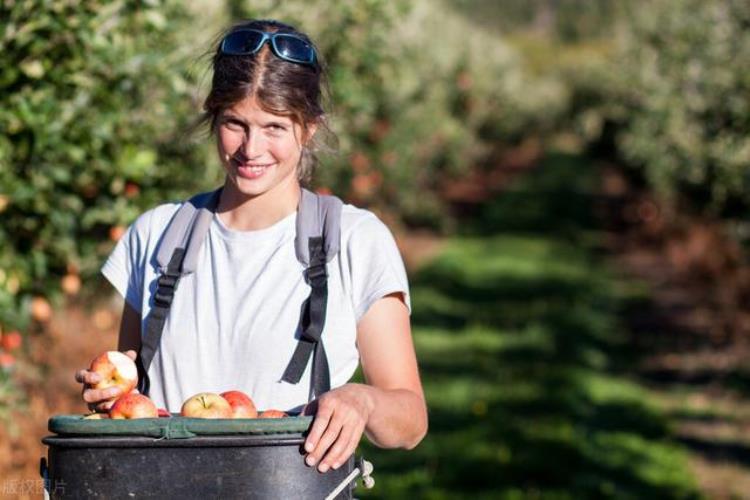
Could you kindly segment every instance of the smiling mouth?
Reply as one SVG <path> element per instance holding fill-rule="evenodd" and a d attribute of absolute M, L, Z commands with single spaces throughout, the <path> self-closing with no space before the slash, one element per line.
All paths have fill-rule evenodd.
<path fill-rule="evenodd" d="M 249 169 L 247 170 L 258 171 L 267 168 L 273 165 L 274 164 L 237 164 L 238 168 Z"/>
<path fill-rule="evenodd" d="M 259 177 L 264 174 L 266 170 L 270 167 L 274 165 L 273 163 L 269 164 L 238 164 L 237 169 L 238 175 L 241 177 L 252 179 Z"/>

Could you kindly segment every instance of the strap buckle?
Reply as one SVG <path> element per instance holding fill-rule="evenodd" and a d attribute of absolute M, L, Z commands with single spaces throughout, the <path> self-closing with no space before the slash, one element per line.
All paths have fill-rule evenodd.
<path fill-rule="evenodd" d="M 154 303 L 161 307 L 169 307 L 173 301 L 175 290 L 180 278 L 179 272 L 173 273 L 168 270 L 158 278 L 156 290 L 154 294 Z"/>
<path fill-rule="evenodd" d="M 323 285 L 327 280 L 328 275 L 327 270 L 326 264 L 312 265 L 305 270 L 304 272 L 306 279 L 311 286 L 316 287 Z"/>

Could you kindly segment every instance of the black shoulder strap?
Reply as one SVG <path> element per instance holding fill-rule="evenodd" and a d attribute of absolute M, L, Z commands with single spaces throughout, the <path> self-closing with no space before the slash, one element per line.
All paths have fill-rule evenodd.
<path fill-rule="evenodd" d="M 326 256 L 323 246 L 324 237 L 309 237 L 310 266 L 305 270 L 305 276 L 311 287 L 311 295 L 304 304 L 301 319 L 301 336 L 291 360 L 281 380 L 295 384 L 299 382 L 312 355 L 313 359 L 309 400 L 326 392 L 330 389 L 330 376 L 327 358 L 321 336 L 325 324 L 328 293 L 327 283 Z"/>
<path fill-rule="evenodd" d="M 163 330 L 180 277 L 195 270 L 199 252 L 208 231 L 211 220 L 218 204 L 221 188 L 214 191 L 197 195 L 187 201 L 179 208 L 162 235 L 156 259 L 159 268 L 161 272 L 153 296 L 152 308 L 146 320 L 145 328 L 141 338 L 141 348 L 136 359 L 139 377 L 138 389 L 143 394 L 148 395 L 150 388 L 148 369 L 159 347 Z"/>
<path fill-rule="evenodd" d="M 146 321 L 144 336 L 142 334 L 142 344 L 136 360 L 139 376 L 138 390 L 141 394 L 148 395 L 150 388 L 150 381 L 143 358 L 147 356 L 150 361 L 157 349 L 161 339 L 161 335 L 173 301 L 174 295 L 182 270 L 182 266 L 186 253 L 184 248 L 179 247 L 174 249 L 172 256 L 166 269 L 157 280 L 157 285 L 153 298 L 153 305 Z"/>
<path fill-rule="evenodd" d="M 310 297 L 304 302 L 300 322 L 301 336 L 292 358 L 283 375 L 282 380 L 295 384 L 299 382 L 311 357 L 312 367 L 309 400 L 330 390 L 330 377 L 328 361 L 321 336 L 325 325 L 328 294 L 326 263 L 339 251 L 341 200 L 332 196 L 320 196 L 303 190 L 298 216 L 297 238 L 295 243 L 298 260 L 308 257 L 305 278 L 311 287 Z M 158 280 L 151 311 L 146 321 L 141 350 L 136 361 L 139 373 L 139 391 L 147 396 L 150 386 L 147 371 L 160 343 L 162 333 L 180 277 L 187 272 L 193 271 L 197 260 L 197 253 L 208 230 L 208 221 L 218 201 L 219 190 L 190 200 L 194 210 L 189 205 L 185 207 L 184 216 L 178 215 L 169 230 L 159 254 L 159 262 L 170 260 Z M 307 239 L 306 253 L 301 251 L 302 244 Z M 174 248 L 170 256 L 169 248 Z"/>

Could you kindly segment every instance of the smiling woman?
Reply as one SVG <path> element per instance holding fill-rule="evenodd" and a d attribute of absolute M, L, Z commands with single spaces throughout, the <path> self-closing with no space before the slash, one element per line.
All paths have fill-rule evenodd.
<path fill-rule="evenodd" d="M 227 30 L 214 54 L 212 88 L 205 102 L 203 119 L 209 124 L 226 177 L 223 188 L 181 204 L 163 204 L 140 216 L 120 241 L 101 271 L 126 300 L 118 348 L 138 360 L 141 378 L 139 388 L 158 405 L 175 413 L 193 393 L 239 390 L 250 395 L 260 411 L 272 408 L 315 415 L 305 442 L 306 463 L 322 472 L 340 467 L 350 458 L 364 433 L 377 446 L 413 448 L 427 432 L 427 413 L 411 336 L 409 288 L 403 262 L 390 231 L 373 213 L 302 188 L 316 167 L 315 141 L 327 121 L 321 104 L 325 73 L 314 45 L 308 37 L 287 24 L 266 20 L 244 22 Z M 81 369 L 75 378 L 84 384 L 83 398 L 94 408 L 102 409 L 115 394 L 91 388 L 92 373 Z M 173 226 L 181 220 L 197 220 L 171 248 Z M 366 384 L 349 383 L 361 362 Z"/>
<path fill-rule="evenodd" d="M 280 116 L 264 111 L 254 96 L 250 96 L 222 111 L 218 120 L 217 132 L 218 138 L 217 143 L 219 154 L 229 182 L 225 186 L 219 210 L 220 214 L 225 207 L 234 205 L 244 197 L 252 196 L 256 197 L 267 194 L 274 197 L 274 202 L 286 201 L 285 207 L 294 202 L 298 195 L 294 191 L 298 184 L 297 166 L 300 162 L 304 144 L 308 143 L 317 128 L 314 124 L 309 125 L 306 131 L 289 117 Z M 230 227 L 242 230 L 258 229 L 258 221 L 247 220 L 245 225 L 240 221 L 226 221 Z"/>

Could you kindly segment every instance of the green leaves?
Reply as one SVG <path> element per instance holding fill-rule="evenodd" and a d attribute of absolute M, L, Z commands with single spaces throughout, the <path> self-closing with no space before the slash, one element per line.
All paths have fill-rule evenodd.
<path fill-rule="evenodd" d="M 745 2 L 729 1 L 668 0 L 654 3 L 645 9 L 633 9 L 628 24 L 629 29 L 623 52 L 623 78 L 628 89 L 626 96 L 629 107 L 626 117 L 627 122 L 620 140 L 620 149 L 627 159 L 643 168 L 647 177 L 656 188 L 666 195 L 685 194 L 697 208 L 722 213 L 732 206 L 750 207 L 750 177 L 746 174 L 750 160 L 750 139 L 746 133 L 750 124 L 750 69 L 747 63 L 750 52 L 750 34 L 746 28 L 750 18 Z"/>
<path fill-rule="evenodd" d="M 0 17 L 5 20 L 0 45 L 0 195 L 4 198 L 3 223 L 0 227 L 0 270 L 14 286 L 0 282 L 0 325 L 14 328 L 25 322 L 22 305 L 32 293 L 56 294 L 60 277 L 73 268 L 87 275 L 94 273 L 113 243 L 105 244 L 110 226 L 129 224 L 140 211 L 180 190 L 197 190 L 197 179 L 178 175 L 179 182 L 170 183 L 168 173 L 201 162 L 197 148 L 182 148 L 176 151 L 173 145 L 194 115 L 189 93 L 192 83 L 183 70 L 189 63 L 176 36 L 192 19 L 181 3 L 167 0 L 147 2 L 3 2 L 0 6 Z M 129 182 L 142 186 L 125 200 L 123 187 Z"/>

